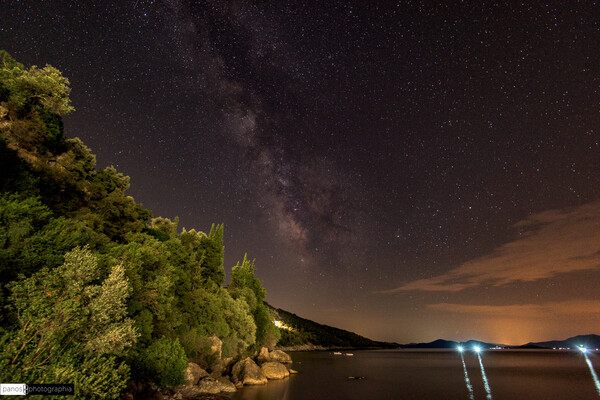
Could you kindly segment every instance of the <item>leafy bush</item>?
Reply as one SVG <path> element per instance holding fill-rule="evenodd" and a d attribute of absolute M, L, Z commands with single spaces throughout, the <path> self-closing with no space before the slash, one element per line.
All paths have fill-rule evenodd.
<path fill-rule="evenodd" d="M 154 342 L 142 351 L 140 359 L 143 363 L 142 367 L 150 378 L 163 387 L 172 387 L 185 383 L 185 378 L 184 374 L 188 361 L 184 349 L 178 339 L 171 339 L 163 337 Z"/>
<path fill-rule="evenodd" d="M 75 382 L 80 398 L 117 398 L 129 379 L 129 368 L 120 360 L 126 349 L 136 342 L 137 334 L 133 327 L 133 321 L 126 317 L 125 303 L 129 292 L 129 285 L 124 276 L 123 268 L 119 265 L 113 267 L 111 272 L 104 280 L 96 258 L 88 249 L 77 248 L 65 255 L 65 262 L 53 271 L 44 268 L 26 279 L 16 281 L 9 285 L 12 292 L 10 300 L 16 316 L 16 328 L 3 333 L 0 357 L 0 380 L 5 382 L 18 380 L 35 383 Z"/>

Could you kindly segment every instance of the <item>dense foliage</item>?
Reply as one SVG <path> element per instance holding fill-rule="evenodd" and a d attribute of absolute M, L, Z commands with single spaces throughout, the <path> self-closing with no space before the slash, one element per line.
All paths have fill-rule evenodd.
<path fill-rule="evenodd" d="M 224 289 L 224 268 L 223 225 L 213 225 L 208 234 L 194 230 L 178 229 L 178 219 L 157 218 L 126 194 L 130 179 L 112 168 L 96 169 L 94 154 L 79 140 L 65 137 L 61 116 L 73 110 L 69 98 L 69 81 L 52 66 L 26 68 L 0 50 L 0 308 L 0 382 L 74 383 L 78 398 L 118 398 L 131 378 L 165 387 L 182 384 L 189 359 L 209 366 L 216 357 L 207 344 L 216 339 L 222 344 L 222 357 L 239 357 L 261 345 L 273 346 L 278 336 L 270 314 L 264 304 L 265 291 L 254 274 L 254 264 L 245 259 L 233 268 L 233 283 Z"/>

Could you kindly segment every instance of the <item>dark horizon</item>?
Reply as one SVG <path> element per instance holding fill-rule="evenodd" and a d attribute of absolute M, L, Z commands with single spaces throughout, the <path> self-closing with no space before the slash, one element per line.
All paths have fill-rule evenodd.
<path fill-rule="evenodd" d="M 427 345 L 439 342 L 449 342 L 457 344 L 475 343 L 479 343 L 515 348 L 552 342 L 573 342 L 575 338 L 586 337 L 594 339 L 600 343 L 600 335 L 591 333 L 593 334 L 582 334 L 562 339 L 557 339 L 538 341 L 529 341 L 525 343 L 517 344 L 513 344 L 490 342 L 473 338 L 465 340 L 459 340 L 440 338 L 427 342 L 398 343 L 400 347 L 418 345 Z M 581 346 L 589 343 L 579 343 Z M 446 348 L 444 347 L 430 347 L 433 348 Z M 591 346 L 595 349 L 597 345 Z"/>
<path fill-rule="evenodd" d="M 600 9 L 592 3 L 560 4 L 437 3 L 337 2 L 313 6 L 298 2 L 279 4 L 140 0 L 125 2 L 10 1 L 2 7 L 0 46 L 25 65 L 54 65 L 71 81 L 74 112 L 64 118 L 66 136 L 81 138 L 97 157 L 99 168 L 111 165 L 132 178 L 128 193 L 159 217 L 180 218 L 179 228 L 208 231 L 212 223 L 224 223 L 226 272 L 248 253 L 273 305 L 318 322 L 352 331 L 374 340 L 404 342 L 449 337 L 479 337 L 506 344 L 573 336 L 581 332 L 600 332 L 600 302 L 597 295 L 600 258 Z"/>

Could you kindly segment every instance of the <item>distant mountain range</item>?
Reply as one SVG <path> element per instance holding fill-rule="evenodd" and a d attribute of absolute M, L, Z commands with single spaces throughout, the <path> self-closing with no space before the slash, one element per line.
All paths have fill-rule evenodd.
<path fill-rule="evenodd" d="M 600 335 L 593 334 L 576 336 L 563 340 L 557 340 L 541 342 L 531 342 L 517 346 L 471 340 L 460 342 L 441 339 L 425 343 L 414 343 L 404 344 L 374 341 L 352 332 L 322 324 L 303 318 L 284 310 L 276 308 L 265 303 L 275 318 L 280 329 L 281 337 L 278 346 L 290 349 L 294 348 L 307 350 L 311 349 L 344 348 L 391 348 L 414 349 L 455 349 L 459 346 L 469 349 L 477 346 L 483 349 L 503 348 L 510 349 L 534 349 L 575 348 L 581 346 L 592 349 L 600 348 Z"/>
<path fill-rule="evenodd" d="M 591 334 L 589 335 L 579 335 L 563 340 L 557 340 L 541 342 L 532 342 L 517 346 L 512 346 L 501 344 L 484 342 L 473 340 L 462 342 L 451 341 L 440 339 L 426 343 L 421 343 L 399 344 L 398 347 L 408 349 L 412 348 L 431 349 L 457 348 L 458 346 L 462 346 L 466 348 L 471 348 L 475 346 L 479 346 L 483 349 L 497 348 L 524 349 L 542 349 L 565 348 L 574 348 L 579 346 L 583 346 L 587 348 L 600 348 L 600 335 Z"/>
<path fill-rule="evenodd" d="M 572 348 L 580 346 L 583 346 L 587 348 L 600 348 L 600 335 L 590 334 L 588 335 L 580 335 L 576 336 L 563 340 L 558 340 L 542 342 L 529 343 L 520 347 L 531 346 L 536 346 L 542 348 Z"/>

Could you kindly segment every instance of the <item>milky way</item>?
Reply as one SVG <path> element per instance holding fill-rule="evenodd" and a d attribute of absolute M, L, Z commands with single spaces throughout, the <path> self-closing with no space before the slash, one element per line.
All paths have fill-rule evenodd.
<path fill-rule="evenodd" d="M 180 227 L 208 230 L 212 222 L 225 222 L 226 270 L 248 251 L 268 292 L 270 304 L 377 339 L 400 341 L 476 338 L 511 342 L 542 340 L 600 330 L 600 326 L 579 312 L 569 317 L 566 311 L 582 304 L 594 312 L 600 261 L 596 240 L 600 181 L 600 56 L 600 9 L 596 3 L 467 2 L 446 3 L 373 2 L 281 3 L 165 1 L 138 0 L 129 2 L 7 1 L 0 24 L 0 46 L 26 65 L 52 64 L 71 80 L 75 113 L 65 118 L 66 135 L 80 137 L 97 155 L 99 166 L 112 165 L 132 178 L 129 193 L 157 215 L 180 218 Z M 545 310 L 553 315 L 546 321 L 530 320 L 531 310 Z"/>

